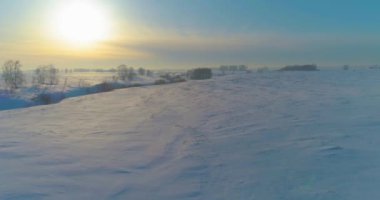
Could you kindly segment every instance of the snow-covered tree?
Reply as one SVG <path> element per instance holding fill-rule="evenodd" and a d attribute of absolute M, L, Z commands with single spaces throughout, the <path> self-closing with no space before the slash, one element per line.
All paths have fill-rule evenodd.
<path fill-rule="evenodd" d="M 24 84 L 25 80 L 24 74 L 23 73 L 21 69 L 22 65 L 21 65 L 20 61 L 9 60 L 4 63 L 2 67 L 2 76 L 6 87 L 12 91 L 19 88 Z"/>
<path fill-rule="evenodd" d="M 146 70 L 146 76 L 152 77 L 153 75 L 153 71 L 149 70 Z"/>
<path fill-rule="evenodd" d="M 132 68 L 129 68 L 128 73 L 128 80 L 133 80 L 134 78 L 134 76 L 135 78 L 137 74 L 135 72 L 134 68 L 130 67 Z"/>
<path fill-rule="evenodd" d="M 225 65 L 221 65 L 219 68 L 223 75 L 224 73 L 225 75 L 225 72 L 229 70 L 229 67 Z"/>
<path fill-rule="evenodd" d="M 59 82 L 59 70 L 53 65 L 45 65 L 37 68 L 34 72 L 34 80 L 39 84 L 57 85 Z"/>
<path fill-rule="evenodd" d="M 116 70 L 117 76 L 118 79 L 124 81 L 127 79 L 128 75 L 128 71 L 129 71 L 126 65 L 121 65 L 119 66 L 118 66 Z"/>
<path fill-rule="evenodd" d="M 238 67 L 239 71 L 247 71 L 247 69 L 248 69 L 246 65 L 239 65 Z"/>
<path fill-rule="evenodd" d="M 138 69 L 138 73 L 140 76 L 144 76 L 146 74 L 146 70 L 144 68 L 140 68 Z"/>

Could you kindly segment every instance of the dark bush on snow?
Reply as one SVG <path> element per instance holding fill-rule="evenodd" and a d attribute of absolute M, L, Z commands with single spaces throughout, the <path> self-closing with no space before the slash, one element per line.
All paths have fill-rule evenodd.
<path fill-rule="evenodd" d="M 107 82 L 102 82 L 104 83 L 101 83 L 97 85 L 95 85 L 96 91 L 99 92 L 107 92 L 111 91 L 115 89 L 113 85 L 112 84 Z"/>
<path fill-rule="evenodd" d="M 263 73 L 269 71 L 269 68 L 267 67 L 259 67 L 261 68 L 257 68 L 257 73 Z"/>
<path fill-rule="evenodd" d="M 208 79 L 212 78 L 212 70 L 209 68 L 199 68 L 191 70 L 188 73 L 188 77 L 193 80 L 201 80 Z"/>
<path fill-rule="evenodd" d="M 42 93 L 36 96 L 33 100 L 33 101 L 38 103 L 41 104 L 46 105 L 50 104 L 57 103 L 64 99 L 65 97 L 64 93 L 60 92 L 56 92 L 58 93 Z"/>
<path fill-rule="evenodd" d="M 132 84 L 128 87 L 140 87 L 144 85 L 137 83 L 133 83 L 135 84 Z"/>
<path fill-rule="evenodd" d="M 155 85 L 160 85 L 168 83 L 167 82 L 167 81 L 163 79 L 159 79 L 154 82 Z"/>
<path fill-rule="evenodd" d="M 290 65 L 292 66 L 287 66 L 280 69 L 279 71 L 318 71 L 318 70 L 316 65 Z"/>
<path fill-rule="evenodd" d="M 184 82 L 186 81 L 185 76 L 181 74 L 172 74 L 169 73 L 159 76 L 164 80 L 169 83 L 173 83 Z"/>
<path fill-rule="evenodd" d="M 186 79 L 182 77 L 178 76 L 174 77 L 173 77 L 170 82 L 173 83 L 186 82 Z"/>

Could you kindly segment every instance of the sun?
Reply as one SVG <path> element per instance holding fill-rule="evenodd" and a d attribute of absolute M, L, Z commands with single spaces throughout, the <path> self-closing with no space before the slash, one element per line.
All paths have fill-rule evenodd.
<path fill-rule="evenodd" d="M 86 0 L 83 1 L 77 0 L 75 1 L 68 1 L 61 5 L 53 14 L 52 21 L 52 26 L 54 34 L 57 38 L 71 44 L 78 45 L 88 45 L 93 44 L 100 41 L 105 40 L 110 37 L 110 20 L 107 15 L 104 9 L 94 1 Z"/>

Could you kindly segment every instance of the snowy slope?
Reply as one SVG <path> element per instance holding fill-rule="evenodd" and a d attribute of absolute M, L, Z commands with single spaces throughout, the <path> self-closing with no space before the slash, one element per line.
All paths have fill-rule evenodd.
<path fill-rule="evenodd" d="M 269 73 L 225 76 L 205 81 L 194 81 L 170 85 L 133 88 L 69 99 L 58 104 L 18 110 L 0 112 L 0 199 L 208 199 L 259 199 L 379 199 L 380 193 L 377 186 L 380 182 L 380 150 L 379 146 L 380 138 L 379 104 L 380 100 L 380 72 L 372 71 L 340 72 L 336 71 L 315 72 Z"/>

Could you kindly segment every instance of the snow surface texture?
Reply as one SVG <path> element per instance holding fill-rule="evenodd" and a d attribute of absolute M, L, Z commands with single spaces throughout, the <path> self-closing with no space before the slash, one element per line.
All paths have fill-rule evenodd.
<path fill-rule="evenodd" d="M 379 199 L 380 169 L 380 132 L 379 113 L 380 91 L 379 87 L 380 73 L 372 71 L 340 72 L 294 72 L 234 75 L 203 81 L 192 81 L 170 85 L 124 89 L 111 92 L 67 99 L 58 104 L 25 109 L 0 112 L 0 199 L 131 199 L 135 200 L 176 199 L 222 199 L 263 200 L 280 199 L 284 200 L 311 199 Z"/>

